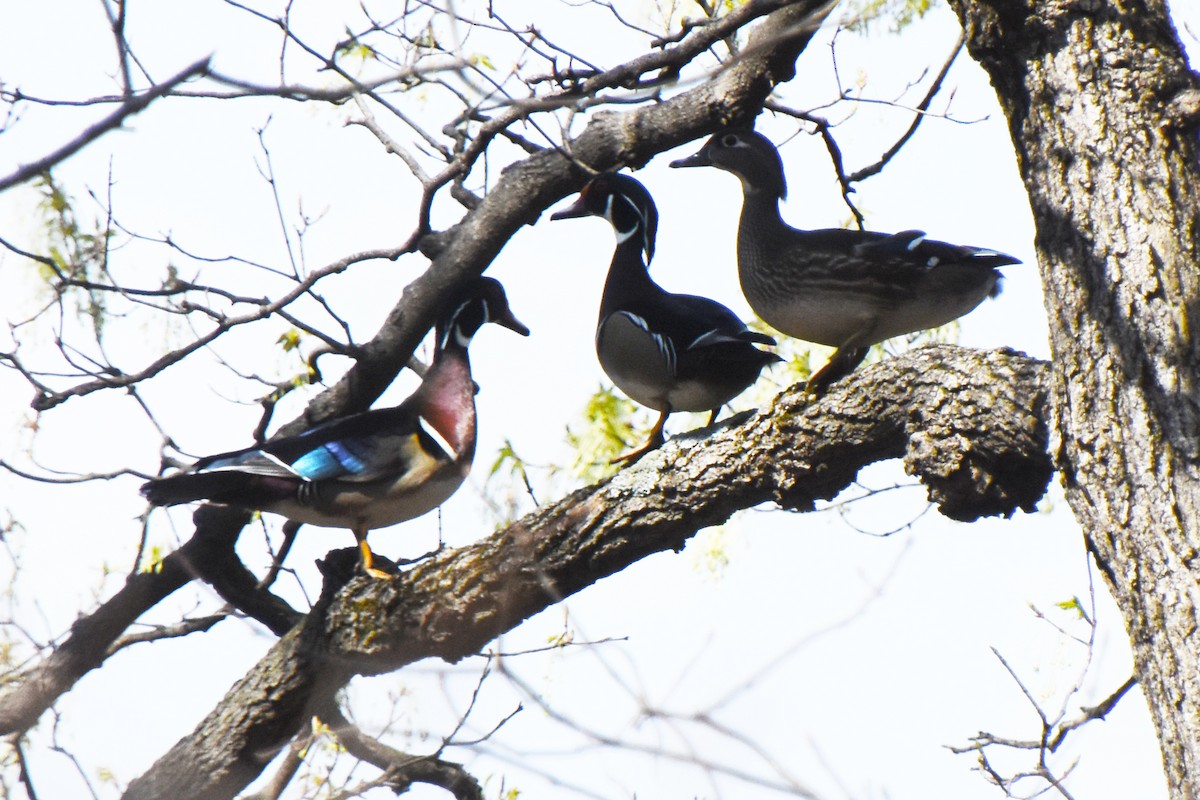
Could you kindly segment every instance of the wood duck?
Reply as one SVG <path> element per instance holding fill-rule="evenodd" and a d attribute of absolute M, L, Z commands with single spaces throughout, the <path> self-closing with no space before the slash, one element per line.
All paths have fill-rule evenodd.
<path fill-rule="evenodd" d="M 172 505 L 199 500 L 276 513 L 295 521 L 325 527 L 349 527 L 358 542 L 363 570 L 374 577 L 391 577 L 373 566 L 373 555 L 366 539 L 368 530 L 389 526 L 424 514 L 445 502 L 463 482 L 471 468 L 476 442 L 475 389 L 468 356 L 468 344 L 481 326 L 492 321 L 525 336 L 530 332 L 511 312 L 502 285 L 490 278 L 478 278 L 456 295 L 437 326 L 434 358 L 418 389 L 396 407 L 371 410 L 316 425 L 298 435 L 277 439 L 258 447 L 203 458 L 184 473 L 151 480 L 140 491 L 153 505 Z"/>
<path fill-rule="evenodd" d="M 654 282 L 647 271 L 654 252 L 658 215 L 652 197 L 640 182 L 625 175 L 606 173 L 593 178 L 572 206 L 552 214 L 552 220 L 593 215 L 603 217 L 612 224 L 617 240 L 601 302 L 596 333 L 596 352 L 601 366 L 617 387 L 636 402 L 661 413 L 645 445 L 615 461 L 631 461 L 662 444 L 666 419 L 674 411 L 711 411 L 709 423 L 716 419 L 719 408 L 751 385 L 765 366 L 780 359 L 772 353 L 759 349 L 755 344 L 774 345 L 772 337 L 750 330 L 730 309 L 708 298 L 667 292 Z"/>
<path fill-rule="evenodd" d="M 818 392 L 856 368 L 873 344 L 901 335 L 943 325 L 973 310 L 983 299 L 999 294 L 1001 276 L 996 267 L 1021 262 L 997 251 L 930 240 L 921 231 L 909 230 L 892 235 L 843 229 L 797 230 L 780 217 L 779 202 L 787 195 L 783 164 L 776 147 L 762 135 L 747 129 L 727 129 L 713 135 L 695 155 L 671 162 L 672 167 L 714 166 L 732 173 L 741 180 L 744 197 L 737 242 L 739 279 L 748 304 L 770 325 L 789 336 L 837 348 L 831 360 L 809 380 L 809 391 Z"/>

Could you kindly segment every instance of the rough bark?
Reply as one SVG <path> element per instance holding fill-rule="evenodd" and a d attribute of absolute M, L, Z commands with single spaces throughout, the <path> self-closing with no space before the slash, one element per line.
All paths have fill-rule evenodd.
<path fill-rule="evenodd" d="M 1050 324 L 1053 364 L 1054 432 L 1068 499 L 1127 622 L 1137 673 L 1156 724 L 1172 798 L 1200 798 L 1200 588 L 1200 464 L 1200 398 L 1197 394 L 1200 326 L 1190 325 L 1200 299 L 1200 178 L 1197 142 L 1200 90 L 1168 20 L 1166 5 L 1156 0 L 1092 3 L 1062 1 L 954 0 L 972 54 L 987 69 L 1005 111 L 1037 227 L 1037 246 Z"/>
<path fill-rule="evenodd" d="M 837 385 L 816 404 L 795 388 L 778 396 L 767 410 L 674 440 L 612 478 L 580 490 L 477 543 L 422 562 L 391 582 L 353 577 L 356 550 L 337 551 L 325 561 L 326 589 L 307 620 L 286 635 L 228 694 L 202 723 L 129 787 L 125 800 L 232 798 L 351 675 L 389 672 L 429 656 L 455 661 L 480 651 L 488 642 L 543 609 L 650 554 L 680 549 L 697 530 L 724 522 L 737 511 L 768 502 L 803 512 L 847 487 L 862 467 L 884 458 L 903 458 L 907 470 L 921 480 L 943 512 L 962 521 L 1032 509 L 1052 475 L 1045 423 L 1048 393 L 1044 364 L 1006 349 L 980 353 L 942 344 L 881 363 Z"/>

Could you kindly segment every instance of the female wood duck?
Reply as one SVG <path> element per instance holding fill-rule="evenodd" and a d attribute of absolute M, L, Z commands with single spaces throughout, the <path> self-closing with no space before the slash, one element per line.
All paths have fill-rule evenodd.
<path fill-rule="evenodd" d="M 618 388 L 637 403 L 661 412 L 646 444 L 616 461 L 630 461 L 663 444 L 663 426 L 672 411 L 711 411 L 710 425 L 723 405 L 751 385 L 765 365 L 780 360 L 775 354 L 758 349 L 755 344 L 774 345 L 772 337 L 748 329 L 730 309 L 705 297 L 668 293 L 650 278 L 647 265 L 653 257 L 658 217 L 654 201 L 641 183 L 628 176 L 608 173 L 597 176 L 585 187 L 574 204 L 552 215 L 552 220 L 593 215 L 607 219 L 614 227 L 617 243 L 603 293 L 596 332 L 596 352 L 602 368 Z"/>
<path fill-rule="evenodd" d="M 672 167 L 714 166 L 732 173 L 741 179 L 744 197 L 737 242 L 739 279 L 748 303 L 768 324 L 793 337 L 838 348 L 828 363 L 810 379 L 809 389 L 818 392 L 857 367 L 872 344 L 900 335 L 943 325 L 974 309 L 985 298 L 999 294 L 1001 277 L 997 267 L 1021 262 L 996 251 L 929 240 L 922 231 L 909 230 L 892 235 L 843 229 L 797 230 L 780 217 L 779 202 L 787 195 L 783 165 L 776 147 L 762 135 L 748 129 L 727 129 L 712 136 L 696 154 L 670 163 Z"/>
<path fill-rule="evenodd" d="M 456 295 L 437 326 L 434 358 L 418 389 L 397 407 L 371 410 L 319 424 L 297 435 L 273 440 L 259 447 L 203 458 L 183 473 L 148 481 L 140 491 L 153 505 L 171 505 L 200 500 L 276 513 L 295 521 L 319 526 L 350 528 L 359 545 L 363 570 L 374 577 L 391 577 L 373 566 L 373 554 L 366 541 L 367 531 L 418 517 L 442 504 L 459 488 L 470 470 L 476 445 L 475 389 L 468 357 L 468 343 L 483 324 L 492 321 L 525 336 L 530 332 L 511 312 L 502 285 L 490 278 L 478 278 Z"/>

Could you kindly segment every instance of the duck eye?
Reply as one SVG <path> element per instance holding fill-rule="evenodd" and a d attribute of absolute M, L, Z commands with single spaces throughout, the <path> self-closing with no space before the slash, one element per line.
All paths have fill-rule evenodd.
<path fill-rule="evenodd" d="M 725 147 L 736 147 L 739 143 L 739 137 L 733 133 L 728 133 L 720 139 L 720 144 Z"/>

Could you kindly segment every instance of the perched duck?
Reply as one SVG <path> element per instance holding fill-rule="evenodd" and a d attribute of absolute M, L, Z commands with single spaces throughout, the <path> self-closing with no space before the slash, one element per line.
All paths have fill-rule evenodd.
<path fill-rule="evenodd" d="M 585 187 L 574 204 L 551 215 L 553 220 L 594 215 L 607 219 L 613 227 L 617 241 L 603 293 L 596 332 L 596 352 L 602 368 L 618 388 L 636 402 L 661 413 L 645 445 L 617 460 L 630 461 L 663 444 L 663 426 L 672 411 L 711 411 L 710 425 L 721 406 L 753 384 L 763 367 L 780 359 L 775 354 L 759 349 L 755 344 L 774 345 L 772 337 L 748 329 L 730 309 L 708 298 L 667 292 L 653 281 L 647 270 L 654 253 L 658 214 L 650 194 L 640 182 L 623 174 L 605 173 L 597 176 Z"/>
<path fill-rule="evenodd" d="M 986 298 L 999 294 L 1001 276 L 996 267 L 1020 263 L 1017 259 L 996 251 L 929 240 L 922 231 L 909 230 L 892 235 L 843 229 L 799 230 L 788 225 L 780 216 L 779 202 L 787 195 L 783 164 L 776 147 L 762 135 L 747 129 L 727 129 L 712 136 L 695 155 L 671 162 L 672 167 L 714 166 L 732 173 L 741 180 L 744 198 L 736 244 L 740 283 L 749 304 L 769 325 L 793 337 L 838 348 L 828 363 L 809 380 L 810 391 L 819 391 L 856 368 L 871 345 L 899 335 L 941 326 L 971 311 Z"/>
<path fill-rule="evenodd" d="M 490 278 L 478 278 L 455 296 L 437 326 L 434 359 L 416 391 L 396 407 L 371 410 L 319 424 L 297 435 L 273 440 L 262 446 L 203 458 L 183 473 L 151 480 L 140 491 L 153 505 L 171 505 L 201 500 L 275 513 L 304 524 L 351 529 L 359 545 L 363 570 L 374 577 L 390 577 L 373 565 L 373 554 L 366 540 L 368 530 L 389 526 L 424 514 L 446 501 L 460 486 L 470 470 L 476 443 L 475 388 L 468 359 L 468 345 L 479 328 L 492 321 L 525 336 L 530 332 L 511 312 L 502 285 Z"/>

